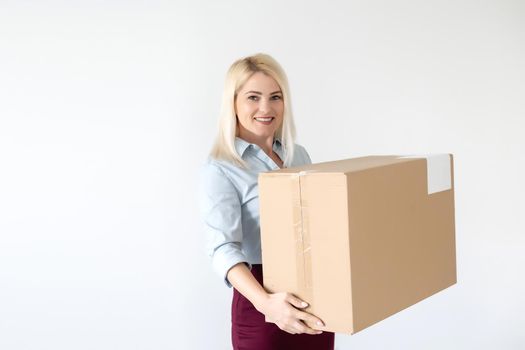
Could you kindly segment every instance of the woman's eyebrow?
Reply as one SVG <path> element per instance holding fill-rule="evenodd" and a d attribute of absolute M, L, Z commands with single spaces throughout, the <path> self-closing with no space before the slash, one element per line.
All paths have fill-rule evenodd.
<path fill-rule="evenodd" d="M 244 94 L 247 94 L 252 93 L 260 95 L 262 95 L 262 93 L 258 91 L 249 91 Z M 270 95 L 277 94 L 277 93 L 281 94 L 282 93 L 279 89 L 279 91 L 275 91 L 271 93 L 270 94 Z"/>

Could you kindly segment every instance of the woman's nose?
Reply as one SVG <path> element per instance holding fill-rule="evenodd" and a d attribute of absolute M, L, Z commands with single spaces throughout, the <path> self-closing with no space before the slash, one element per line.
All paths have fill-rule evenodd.
<path fill-rule="evenodd" d="M 270 109 L 269 101 L 265 100 L 266 99 L 261 99 L 259 106 L 259 110 L 263 113 L 265 113 L 269 111 Z"/>

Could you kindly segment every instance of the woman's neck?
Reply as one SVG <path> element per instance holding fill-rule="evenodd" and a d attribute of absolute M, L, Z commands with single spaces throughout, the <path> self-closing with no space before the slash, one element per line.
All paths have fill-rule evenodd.
<path fill-rule="evenodd" d="M 238 137 L 250 143 L 252 143 L 258 145 L 266 154 L 270 156 L 271 155 L 273 151 L 273 147 L 274 137 L 273 135 L 269 137 L 260 136 L 250 133 L 245 133 L 239 132 Z"/>

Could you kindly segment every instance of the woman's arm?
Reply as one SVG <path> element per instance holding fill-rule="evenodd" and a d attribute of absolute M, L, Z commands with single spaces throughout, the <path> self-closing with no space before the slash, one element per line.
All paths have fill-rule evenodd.
<path fill-rule="evenodd" d="M 231 285 L 251 302 L 259 312 L 263 313 L 270 321 L 274 323 L 281 329 L 289 333 L 294 334 L 306 333 L 311 334 L 319 334 L 323 332 L 318 329 L 324 326 L 321 320 L 309 313 L 300 310 L 308 305 L 298 298 L 289 293 L 267 293 L 261 285 L 255 278 L 245 263 L 238 263 L 227 272 L 227 278 Z"/>

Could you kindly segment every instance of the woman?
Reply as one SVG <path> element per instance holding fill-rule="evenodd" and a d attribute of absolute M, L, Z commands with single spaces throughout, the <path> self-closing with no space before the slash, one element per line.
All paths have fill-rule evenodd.
<path fill-rule="evenodd" d="M 270 55 L 258 54 L 235 61 L 227 73 L 223 96 L 218 136 L 208 159 L 201 170 L 201 207 L 207 235 L 207 247 L 214 269 L 224 280 L 228 287 L 234 286 L 232 306 L 232 338 L 233 348 L 247 350 L 310 349 L 321 350 L 334 348 L 334 333 L 322 331 L 324 324 L 317 317 L 302 310 L 308 305 L 290 293 L 267 293 L 263 287 L 257 178 L 259 173 L 287 167 L 312 163 L 304 147 L 294 143 L 295 129 L 291 111 L 290 96 L 286 75 L 278 63 Z"/>

